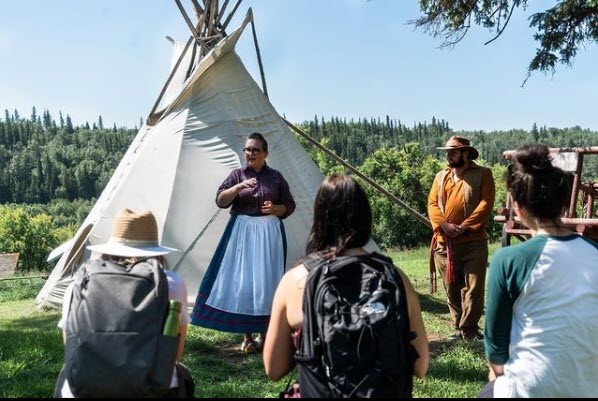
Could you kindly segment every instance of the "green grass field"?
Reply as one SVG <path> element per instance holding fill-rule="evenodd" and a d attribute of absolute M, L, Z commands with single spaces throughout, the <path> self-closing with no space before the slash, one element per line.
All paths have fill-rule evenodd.
<path fill-rule="evenodd" d="M 34 298 L 43 283 L 41 279 L 0 281 L 0 398 L 52 398 L 54 384 L 63 361 L 63 349 L 60 331 L 56 326 L 59 319 L 59 311 L 40 311 L 35 308 Z M 426 379 L 415 379 L 414 396 L 420 398 L 473 398 L 485 384 L 487 371 L 482 343 L 448 339 L 451 332 L 450 319 L 441 284 L 438 293 L 431 295 L 428 290 L 428 249 L 420 249 L 410 251 L 388 252 L 395 262 L 410 278 L 419 294 L 431 348 L 430 368 Z M 247 397 L 276 398 L 286 384 L 286 378 L 277 383 L 269 381 L 264 375 L 261 355 L 243 355 L 238 350 L 242 335 L 229 334 L 190 326 L 185 354 L 183 362 L 188 365 L 196 383 L 196 397 L 201 398 Z M 495 243 L 491 248 L 491 254 L 498 247 Z"/>

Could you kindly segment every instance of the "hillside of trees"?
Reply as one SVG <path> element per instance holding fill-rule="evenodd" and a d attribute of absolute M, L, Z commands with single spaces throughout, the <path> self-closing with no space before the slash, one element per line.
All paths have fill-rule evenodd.
<path fill-rule="evenodd" d="M 104 128 L 101 116 L 91 125 L 74 126 L 69 115 L 58 114 L 58 123 L 46 109 L 40 116 L 35 107 L 26 119 L 16 111 L 6 111 L 0 121 L 0 253 L 21 252 L 19 270 L 48 270 L 45 258 L 54 247 L 69 239 L 87 215 L 137 132 L 137 128 Z M 397 119 L 362 118 L 351 120 L 315 116 L 313 120 L 297 125 L 303 130 L 417 211 L 425 216 L 427 195 L 435 173 L 444 166 L 444 153 L 438 150 L 454 132 L 447 121 L 433 118 L 431 122 L 421 122 L 407 125 Z M 481 155 L 479 162 L 492 168 L 497 184 L 496 208 L 503 204 L 506 194 L 501 178 L 506 166 L 501 152 L 529 142 L 542 142 L 551 147 L 576 146 L 598 146 L 598 132 L 579 128 L 549 128 L 535 124 L 528 130 L 461 132 L 471 139 Z M 427 244 L 430 238 L 430 229 L 401 208 L 365 184 L 370 196 L 375 220 L 374 238 L 383 248 L 407 248 Z M 345 169 L 303 138 L 298 138 L 325 175 L 334 172 L 341 172 Z M 584 165 L 584 179 L 598 179 L 598 157 L 588 157 Z M 491 224 L 490 233 L 495 240 L 500 234 L 500 225 Z"/>
<path fill-rule="evenodd" d="M 101 116 L 97 124 L 74 127 L 68 114 L 64 119 L 60 113 L 58 124 L 46 109 L 40 117 L 34 107 L 29 118 L 22 118 L 16 110 L 11 114 L 6 109 L 4 119 L 0 121 L 0 203 L 41 203 L 45 204 L 57 199 L 72 201 L 76 199 L 90 200 L 98 195 L 106 184 L 135 134 L 136 130 L 121 128 L 104 129 Z"/>
<path fill-rule="evenodd" d="M 348 121 L 334 116 L 326 120 L 322 117 L 315 116 L 314 120 L 305 122 L 301 125 L 306 132 L 340 156 L 354 165 L 359 165 L 376 150 L 382 147 L 400 148 L 409 143 L 416 142 L 420 144 L 422 152 L 442 160 L 445 154 L 436 147 L 443 146 L 448 138 L 455 133 L 446 121 L 433 118 L 430 123 L 421 122 L 408 126 L 399 120 L 391 119 L 388 115 L 384 119 L 364 118 Z M 527 143 L 543 143 L 550 147 L 567 147 L 598 146 L 598 131 L 592 131 L 578 126 L 570 128 L 550 128 L 534 123 L 529 131 L 523 129 L 504 131 L 459 131 L 459 133 L 468 137 L 479 151 L 482 158 L 489 164 L 504 164 L 503 152 Z M 586 164 L 584 162 L 584 178 L 591 179 L 598 177 L 598 160 L 589 156 Z"/>

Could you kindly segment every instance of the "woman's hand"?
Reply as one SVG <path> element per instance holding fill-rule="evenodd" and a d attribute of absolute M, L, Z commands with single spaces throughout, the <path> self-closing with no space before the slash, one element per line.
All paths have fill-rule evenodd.
<path fill-rule="evenodd" d="M 257 186 L 258 182 L 256 178 L 252 178 L 245 180 L 238 184 L 239 191 L 241 189 L 248 188 L 252 188 Z"/>
<path fill-rule="evenodd" d="M 263 204 L 261 209 L 262 213 L 267 214 L 272 214 L 276 215 L 277 213 L 277 206 L 270 201 L 265 201 Z"/>
<path fill-rule="evenodd" d="M 254 188 L 258 186 L 258 182 L 256 178 L 250 178 L 239 183 L 229 188 L 218 193 L 216 198 L 216 202 L 217 206 L 221 208 L 225 208 L 229 207 L 232 202 L 238 195 L 241 190 L 247 188 Z"/>

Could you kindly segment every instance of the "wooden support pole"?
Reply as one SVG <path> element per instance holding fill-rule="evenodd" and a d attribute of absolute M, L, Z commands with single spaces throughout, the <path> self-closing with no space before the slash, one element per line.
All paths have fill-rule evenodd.
<path fill-rule="evenodd" d="M 218 26 L 220 26 L 220 21 L 224 13 L 229 2 L 229 0 L 225 0 L 223 4 L 218 13 L 216 24 Z"/>
<path fill-rule="evenodd" d="M 218 0 L 212 0 L 210 7 L 206 9 L 209 10 L 209 15 L 205 18 L 208 18 L 207 28 L 204 36 L 209 36 L 213 34 L 212 30 L 216 28 L 215 27 L 214 23 L 217 16 L 216 14 L 218 10 L 217 7 Z"/>
<path fill-rule="evenodd" d="M 148 116 L 146 123 L 149 125 L 154 125 L 160 117 L 154 118 L 153 114 L 155 113 L 158 106 L 167 88 L 175 74 L 187 51 L 189 47 L 193 41 L 193 37 L 190 37 L 186 44 L 177 61 L 175 65 L 172 69 L 154 105 Z"/>
<path fill-rule="evenodd" d="M 224 11 L 229 0 L 225 0 L 225 3 L 217 15 L 217 20 L 214 24 L 221 32 L 219 33 L 223 36 L 221 37 L 225 37 L 227 36 L 221 23 L 220 24 L 220 20 Z M 198 0 L 192 0 L 193 5 L 199 18 L 200 15 L 204 15 L 206 10 L 199 4 Z M 196 30 L 201 33 L 201 29 L 199 28 Z"/>
<path fill-rule="evenodd" d="M 553 148 L 549 148 L 550 153 L 576 152 L 582 154 L 598 154 L 598 146 L 591 146 L 587 147 L 571 147 Z M 512 156 L 517 150 L 508 150 L 503 152 L 503 156 L 506 160 L 510 160 Z"/>
<path fill-rule="evenodd" d="M 261 79 L 262 81 L 262 89 L 267 99 L 268 95 L 266 83 L 264 71 L 262 62 L 261 55 L 258 42 L 257 37 L 254 21 L 252 16 L 251 21 L 251 23 L 254 42 L 259 66 Z"/>
<path fill-rule="evenodd" d="M 191 0 L 195 10 L 196 14 L 198 17 L 199 19 L 199 15 L 203 14 L 204 12 L 204 10 L 197 0 Z"/>
<path fill-rule="evenodd" d="M 176 3 L 188 26 L 191 31 L 194 38 L 198 45 L 202 47 L 206 52 L 206 54 L 209 50 L 202 41 L 200 36 L 198 32 L 189 17 L 186 11 L 179 0 L 175 0 L 175 4 Z M 201 17 L 200 20 L 201 22 Z"/>
<path fill-rule="evenodd" d="M 572 218 L 576 218 L 576 207 L 578 199 L 578 194 L 580 186 L 581 180 L 581 171 L 583 164 L 583 157 L 584 155 L 580 153 L 577 160 L 576 170 L 573 176 L 573 181 L 572 186 L 571 197 L 567 217 Z"/>
<path fill-rule="evenodd" d="M 372 186 L 392 201 L 405 209 L 410 214 L 431 229 L 431 224 L 427 218 L 412 208 L 393 194 L 382 187 L 370 178 L 365 175 L 324 146 L 307 134 L 284 118 L 283 119 L 286 124 L 296 132 L 320 149 L 335 160 Z"/>
<path fill-rule="evenodd" d="M 237 1 L 224 23 L 222 25 L 222 30 L 224 31 L 230 22 L 234 14 L 242 1 L 243 0 L 237 0 Z"/>
<path fill-rule="evenodd" d="M 191 55 L 189 65 L 186 72 L 185 79 L 188 79 L 192 72 L 194 67 L 195 57 L 196 59 L 197 48 L 198 48 L 197 44 L 194 44 Z"/>

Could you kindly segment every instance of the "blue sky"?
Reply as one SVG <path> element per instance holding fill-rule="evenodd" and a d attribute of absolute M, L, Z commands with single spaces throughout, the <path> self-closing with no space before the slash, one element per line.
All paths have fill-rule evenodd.
<path fill-rule="evenodd" d="M 555 76 L 534 73 L 525 86 L 521 87 L 536 46 L 526 19 L 530 12 L 516 11 L 505 33 L 490 45 L 483 44 L 493 36 L 485 30 L 474 29 L 453 49 L 439 49 L 440 41 L 407 23 L 418 15 L 417 0 L 244 0 L 228 30 L 238 26 L 248 7 L 252 7 L 271 101 L 278 112 L 294 122 L 312 119 L 314 115 L 352 118 L 389 116 L 408 125 L 437 118 L 446 120 L 454 130 L 504 130 L 514 128 L 530 129 L 533 123 L 560 128 L 577 125 L 598 131 L 598 47 L 593 44 L 582 50 L 575 60 L 573 68 L 559 67 Z M 186 42 L 188 30 L 173 0 L 31 0 L 3 2 L 0 23 L 0 111 L 17 109 L 23 116 L 30 116 L 32 106 L 49 110 L 55 118 L 59 111 L 70 115 L 75 124 L 96 121 L 101 114 L 105 124 L 132 127 L 148 114 L 167 76 L 171 49 L 166 34 Z M 256 80 L 260 82 L 251 32 L 248 28 L 236 49 Z M 550 6 L 555 1 L 541 1 L 539 5 Z"/>

